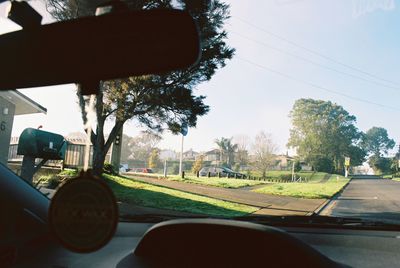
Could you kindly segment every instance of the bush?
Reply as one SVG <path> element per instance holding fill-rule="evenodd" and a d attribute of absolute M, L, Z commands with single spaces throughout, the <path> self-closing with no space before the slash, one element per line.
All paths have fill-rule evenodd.
<path fill-rule="evenodd" d="M 237 162 L 234 166 L 234 171 L 239 172 L 240 170 L 240 164 L 238 163 Z"/>
<path fill-rule="evenodd" d="M 174 164 L 172 167 L 172 174 L 177 175 L 179 174 L 179 164 Z"/>
<path fill-rule="evenodd" d="M 280 180 L 289 181 L 292 179 L 292 175 L 290 174 L 280 174 L 278 177 Z"/>
<path fill-rule="evenodd" d="M 321 158 L 315 160 L 313 164 L 313 167 L 315 171 L 320 172 L 333 173 L 334 166 L 333 165 L 333 161 L 330 159 L 325 157 L 321 157 Z"/>
<path fill-rule="evenodd" d="M 391 160 L 388 158 L 383 157 L 371 156 L 368 162 L 368 163 L 372 168 L 375 172 L 377 174 L 382 174 L 387 173 L 391 171 Z"/>
<path fill-rule="evenodd" d="M 65 169 L 63 170 L 57 175 L 62 176 L 67 176 L 72 177 L 76 176 L 78 172 L 76 171 L 78 170 L 72 169 Z"/>
<path fill-rule="evenodd" d="M 300 161 L 296 161 L 294 165 L 294 171 L 297 172 L 301 171 L 302 167 Z"/>
<path fill-rule="evenodd" d="M 47 182 L 47 188 L 54 189 L 58 187 L 61 182 L 61 178 L 55 175 L 54 175 L 52 176 L 51 176 Z"/>
<path fill-rule="evenodd" d="M 111 175 L 117 175 L 117 173 L 114 167 L 111 163 L 104 163 L 103 170 L 104 173 Z"/>

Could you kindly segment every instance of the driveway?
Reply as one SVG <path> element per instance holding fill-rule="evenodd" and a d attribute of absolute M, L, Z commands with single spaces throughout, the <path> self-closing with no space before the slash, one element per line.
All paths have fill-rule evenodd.
<path fill-rule="evenodd" d="M 227 201 L 253 206 L 261 208 L 253 214 L 264 215 L 308 215 L 313 213 L 326 199 L 303 199 L 257 193 L 250 190 L 252 189 L 247 187 L 244 189 L 232 189 L 194 184 L 173 181 L 169 181 L 165 179 L 161 179 L 145 177 L 141 177 L 131 176 L 136 180 L 183 191 Z M 123 176 L 129 177 L 128 173 Z"/>
<path fill-rule="evenodd" d="M 352 179 L 340 196 L 339 196 L 328 205 L 320 214 L 323 215 L 329 215 L 343 217 L 353 217 L 381 221 L 386 221 L 396 223 L 400 223 L 400 182 L 393 181 L 388 179 L 374 178 L 364 176 L 356 179 Z"/>

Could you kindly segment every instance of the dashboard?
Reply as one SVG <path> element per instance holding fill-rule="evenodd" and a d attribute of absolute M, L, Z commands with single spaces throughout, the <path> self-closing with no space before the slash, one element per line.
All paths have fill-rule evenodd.
<path fill-rule="evenodd" d="M 258 267 L 288 267 L 288 263 L 296 263 L 295 267 L 308 267 L 306 258 L 307 252 L 283 244 L 277 246 L 277 242 L 269 235 L 265 242 L 271 241 L 263 247 L 257 242 L 249 244 L 246 240 L 253 241 L 257 237 L 235 230 L 236 234 L 224 240 L 215 233 L 207 237 L 198 225 L 189 230 L 192 235 L 181 236 L 173 233 L 153 235 L 153 239 L 148 239 L 146 249 L 153 253 L 151 262 L 146 261 L 146 256 L 134 257 L 140 245 L 150 233 L 159 227 L 171 226 L 169 222 L 156 224 L 120 222 L 113 238 L 108 244 L 96 252 L 83 254 L 72 252 L 54 244 L 44 243 L 42 247 L 37 244 L 31 248 L 31 254 L 18 263 L 16 267 L 83 267 L 87 268 L 92 267 L 120 267 L 215 267 L 224 267 L 243 267 L 242 265 L 247 263 L 246 267 L 252 267 L 256 262 Z M 400 246 L 400 232 L 388 231 L 355 230 L 339 229 L 291 228 L 286 227 L 278 229 L 272 227 L 273 231 L 300 241 L 322 256 L 313 256 L 314 259 L 322 257 L 323 261 L 319 267 L 396 267 L 400 262 L 400 257 L 398 253 Z M 181 225 L 194 220 L 179 220 L 172 222 L 176 229 L 185 229 Z M 203 235 L 208 242 L 206 247 L 200 242 L 195 233 Z M 211 248 L 219 260 L 215 261 L 206 255 Z M 168 256 L 175 261 L 170 264 Z M 199 220 L 203 224 L 209 220 Z M 232 264 L 231 260 L 236 258 L 236 262 Z M 184 244 L 179 241 L 183 236 Z M 216 252 L 214 247 L 221 247 Z M 324 263 L 326 256 L 329 262 Z M 189 255 L 186 249 L 191 249 Z M 239 257 L 236 252 L 242 252 Z M 192 252 L 198 255 L 191 256 Z M 194 265 L 189 265 L 188 260 Z M 266 227 L 267 233 L 270 227 Z M 235 253 L 235 247 L 239 247 Z M 173 265 L 179 263 L 184 265 Z M 217 233 L 221 233 L 221 228 Z"/>

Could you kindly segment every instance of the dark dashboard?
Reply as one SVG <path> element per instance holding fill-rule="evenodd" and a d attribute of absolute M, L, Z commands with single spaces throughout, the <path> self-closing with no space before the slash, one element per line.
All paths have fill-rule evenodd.
<path fill-rule="evenodd" d="M 322 258 L 326 257 L 335 262 L 332 266 L 328 263 L 322 264 L 323 267 L 396 267 L 400 261 L 398 250 L 400 246 L 400 232 L 390 231 L 355 230 L 311 228 L 295 228 L 285 227 L 280 229 L 290 236 L 298 239 L 321 254 Z M 155 225 L 151 224 L 120 222 L 114 238 L 103 248 L 95 252 L 87 254 L 74 253 L 56 245 L 32 248 L 31 257 L 19 262 L 17 267 L 103 267 L 173 267 L 165 262 L 161 263 L 150 263 L 142 258 L 134 258 L 134 253 L 144 234 Z M 253 244 L 243 244 L 243 237 L 240 233 L 229 240 L 230 245 L 224 241 L 209 241 L 209 246 L 213 247 L 214 243 L 221 244 L 226 243 L 226 246 L 232 248 L 233 243 L 241 244 L 241 251 L 245 248 L 254 253 L 253 260 L 257 260 L 257 267 L 285 267 L 285 259 L 297 264 L 293 267 L 309 267 L 302 256 L 292 248 L 281 249 L 280 256 L 281 262 L 271 261 L 271 248 L 267 245 L 263 248 L 255 248 Z M 184 249 L 177 247 L 179 237 L 171 238 L 167 240 L 153 241 L 147 245 L 153 247 L 152 253 L 164 255 L 168 252 L 157 252 L 159 244 L 170 245 L 171 249 L 168 253 L 175 252 L 175 261 L 179 262 L 187 259 Z M 196 239 L 187 236 L 185 247 L 195 249 L 198 255 L 192 261 L 197 267 L 204 266 L 204 261 L 208 261 L 207 267 L 221 267 L 218 262 L 213 260 L 205 260 L 205 253 L 208 248 L 199 248 L 199 244 L 195 244 Z M 234 256 L 221 249 L 217 255 L 228 264 Z M 235 265 L 223 265 L 222 267 L 243 267 L 240 262 Z M 251 260 L 246 258 L 244 263 L 252 264 Z M 246 256 L 235 256 L 239 259 Z M 254 265 L 246 265 L 251 268 Z"/>

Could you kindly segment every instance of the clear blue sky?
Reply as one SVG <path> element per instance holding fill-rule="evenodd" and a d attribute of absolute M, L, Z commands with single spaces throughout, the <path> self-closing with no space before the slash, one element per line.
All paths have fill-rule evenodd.
<path fill-rule="evenodd" d="M 400 142 L 400 125 L 398 121 L 400 114 L 400 3 L 393 0 L 372 1 L 362 0 L 335 0 L 328 1 L 306 0 L 293 0 L 247 1 L 230 1 L 232 17 L 226 27 L 229 33 L 228 43 L 237 50 L 236 56 L 207 83 L 199 85 L 197 93 L 207 96 L 206 102 L 211 108 L 209 114 L 199 119 L 197 129 L 190 129 L 185 142 L 185 149 L 207 150 L 213 147 L 215 138 L 222 137 L 230 137 L 241 134 L 253 137 L 261 130 L 271 133 L 281 152 L 286 152 L 285 145 L 289 136 L 290 123 L 288 114 L 295 100 L 304 97 L 328 100 L 338 103 L 357 117 L 357 125 L 363 132 L 373 126 L 385 127 L 392 138 Z M 82 125 L 78 108 L 76 104 L 74 85 L 66 85 L 57 87 L 23 90 L 21 91 L 49 109 L 48 114 L 16 117 L 13 135 L 18 135 L 24 127 L 43 125 L 44 129 L 65 134 L 76 131 L 81 131 Z M 298 46 L 301 46 L 394 83 L 385 82 L 313 54 Z M 179 150 L 180 137 L 166 134 L 160 147 Z M 0 21 L 0 32 L 7 32 L 19 28 L 3 18 Z M 134 135 L 143 130 L 133 122 L 126 125 L 125 134 Z M 39 1 L 33 4 L 41 13 L 45 12 Z M 4 14 L 4 3 L 0 7 L 0 14 Z M 267 69 L 279 72 L 285 76 L 268 71 Z M 384 107 L 367 102 L 372 102 L 384 105 Z M 315 65 L 322 65 L 335 71 Z M 377 85 L 384 83 L 387 87 Z M 282 40 L 287 38 L 291 43 Z M 294 77 L 296 81 L 286 76 Z M 377 7 L 370 4 L 377 3 Z"/>

